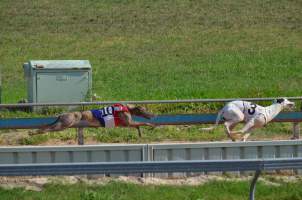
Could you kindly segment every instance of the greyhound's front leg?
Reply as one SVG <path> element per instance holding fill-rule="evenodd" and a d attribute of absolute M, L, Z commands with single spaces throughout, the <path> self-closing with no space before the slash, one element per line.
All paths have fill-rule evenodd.
<path fill-rule="evenodd" d="M 255 125 L 255 121 L 253 117 L 252 119 L 249 120 L 241 130 L 237 131 L 234 131 L 230 133 L 232 134 L 236 134 L 241 133 L 239 134 L 244 134 L 243 138 L 242 136 L 242 141 L 244 141 L 245 142 L 250 135 L 250 133 L 247 133 L 252 129 L 253 129 Z"/>
<path fill-rule="evenodd" d="M 149 123 L 139 122 L 129 121 L 128 124 L 129 127 L 133 127 L 137 129 L 139 137 L 140 137 L 141 139 L 142 135 L 141 131 L 140 126 L 149 126 L 155 128 L 155 125 Z"/>
<path fill-rule="evenodd" d="M 150 123 L 140 122 L 130 121 L 128 125 L 128 126 L 136 128 L 138 131 L 139 137 L 142 137 L 142 132 L 141 134 L 140 126 L 149 126 L 154 128 L 157 126 L 155 125 Z"/>
<path fill-rule="evenodd" d="M 153 128 L 157 127 L 156 126 L 156 125 L 149 123 L 139 122 L 135 122 L 133 121 L 129 123 L 128 126 L 136 128 L 139 128 L 141 126 L 149 126 Z"/>
<path fill-rule="evenodd" d="M 138 122 L 133 120 L 131 114 L 127 113 L 120 113 L 119 117 L 120 117 L 121 120 L 122 118 L 126 126 L 136 128 L 138 131 L 139 137 L 141 137 L 141 131 L 139 127 L 142 126 L 149 126 L 154 128 L 155 126 L 154 124 L 146 122 Z"/>
<path fill-rule="evenodd" d="M 138 132 L 139 137 L 141 138 L 142 136 L 141 131 L 139 126 L 137 127 L 136 128 Z"/>

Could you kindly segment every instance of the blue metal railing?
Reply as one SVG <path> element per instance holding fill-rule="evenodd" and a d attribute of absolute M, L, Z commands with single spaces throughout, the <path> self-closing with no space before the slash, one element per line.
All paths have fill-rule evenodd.
<path fill-rule="evenodd" d="M 180 114 L 178 115 L 159 115 L 154 118 L 150 120 L 144 119 L 145 118 L 134 117 L 135 120 L 138 121 L 150 122 L 159 125 L 176 125 L 199 124 L 210 124 L 215 123 L 216 118 L 218 114 Z M 0 119 L 0 129 L 16 129 L 39 128 L 44 126 L 50 124 L 54 123 L 57 119 L 56 117 L 49 117 L 47 118 L 14 118 Z M 272 122 L 302 122 L 302 112 L 281 112 Z M 88 124 L 81 124 L 76 127 L 86 127 Z"/>

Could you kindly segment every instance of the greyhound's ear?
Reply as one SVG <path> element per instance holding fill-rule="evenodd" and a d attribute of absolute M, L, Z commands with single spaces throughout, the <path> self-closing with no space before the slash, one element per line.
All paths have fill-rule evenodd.
<path fill-rule="evenodd" d="M 282 104 L 280 103 L 284 102 L 284 98 L 280 98 L 276 100 L 276 102 Z"/>

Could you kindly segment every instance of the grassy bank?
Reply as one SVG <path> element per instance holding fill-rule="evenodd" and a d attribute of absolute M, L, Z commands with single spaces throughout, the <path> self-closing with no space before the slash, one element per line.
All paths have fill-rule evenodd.
<path fill-rule="evenodd" d="M 132 184 L 128 184 L 116 182 L 112 182 L 103 186 L 89 186 L 84 184 L 64 185 L 48 185 L 41 192 L 25 191 L 22 189 L 16 189 L 8 190 L 0 189 L 0 195 L 2 200 L 13 200 L 22 199 L 26 200 L 35 199 L 53 200 L 57 199 L 66 200 L 103 200 L 147 200 L 151 199 L 166 200 L 224 200 L 244 200 L 248 198 L 249 183 L 244 181 L 234 182 L 213 181 L 204 185 L 196 186 L 145 186 Z M 256 196 L 257 200 L 301 200 L 302 198 L 301 182 L 296 183 L 283 183 L 279 186 L 267 185 L 258 182 Z"/>
<path fill-rule="evenodd" d="M 3 102 L 14 102 L 26 96 L 22 67 L 22 63 L 31 59 L 89 59 L 93 66 L 93 90 L 104 100 L 180 99 L 185 98 L 251 97 L 278 96 L 299 96 L 301 92 L 302 77 L 301 72 L 302 67 L 301 13 L 302 5 L 300 1 L 264 1 L 258 0 L 251 2 L 246 0 L 239 2 L 234 0 L 220 1 L 181 1 L 81 1 L 69 0 L 64 2 L 43 0 L 39 1 L 13 1 L 5 0 L 0 2 L 0 47 L 0 61 L 3 83 Z"/>

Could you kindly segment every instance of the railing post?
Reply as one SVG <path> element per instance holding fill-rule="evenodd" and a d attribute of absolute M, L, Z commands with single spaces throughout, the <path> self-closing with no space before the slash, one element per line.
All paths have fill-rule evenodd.
<path fill-rule="evenodd" d="M 294 122 L 293 125 L 293 135 L 291 139 L 296 140 L 294 139 L 299 139 L 300 137 L 300 126 L 299 122 Z M 302 111 L 302 102 L 301 104 L 300 111 Z"/>
<path fill-rule="evenodd" d="M 300 126 L 299 122 L 294 122 L 293 125 L 293 135 L 291 139 L 299 139 L 300 137 L 299 138 L 300 134 Z"/>
<path fill-rule="evenodd" d="M 80 129 L 79 127 L 77 131 L 78 141 L 78 145 L 84 145 L 84 138 L 83 131 L 84 133 L 84 128 L 80 127 Z"/>
<path fill-rule="evenodd" d="M 77 130 L 78 145 L 84 145 L 84 128 L 83 127 L 79 127 Z M 85 105 L 82 105 L 81 107 L 81 111 L 84 111 L 85 109 Z"/>
<path fill-rule="evenodd" d="M 249 200 L 254 200 L 255 193 L 256 183 L 261 173 L 260 169 L 259 171 L 258 169 L 255 173 L 255 174 L 251 183 L 249 196 Z"/>

